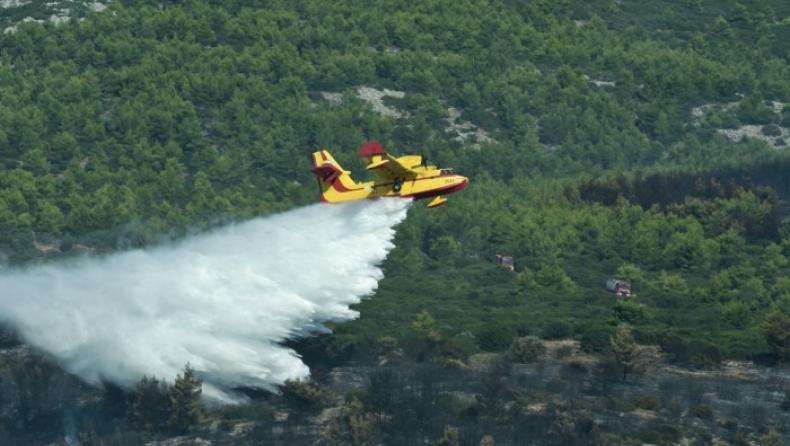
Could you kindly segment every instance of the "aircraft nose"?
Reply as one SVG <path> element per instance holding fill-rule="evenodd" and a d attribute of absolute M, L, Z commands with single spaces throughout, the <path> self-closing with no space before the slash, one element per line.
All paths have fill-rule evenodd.
<path fill-rule="evenodd" d="M 448 190 L 444 193 L 454 193 L 459 191 L 465 188 L 469 180 L 465 177 L 459 176 L 456 183 Z"/>

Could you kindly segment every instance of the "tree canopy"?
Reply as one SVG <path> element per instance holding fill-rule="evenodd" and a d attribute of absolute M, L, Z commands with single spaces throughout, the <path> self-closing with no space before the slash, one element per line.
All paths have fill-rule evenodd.
<path fill-rule="evenodd" d="M 470 187 L 437 212 L 415 207 L 399 230 L 377 296 L 359 306 L 366 318 L 336 328 L 336 340 L 363 339 L 371 333 L 409 339 L 415 314 L 430 314 L 447 345 L 470 350 L 507 348 L 515 337 L 561 332 L 577 339 L 599 326 L 627 322 L 636 341 L 657 343 L 670 333 L 714 343 L 736 358 L 770 351 L 759 325 L 771 311 L 787 307 L 788 233 L 782 203 L 788 193 L 786 143 L 790 89 L 788 5 L 781 1 L 758 0 L 747 10 L 739 2 L 615 5 L 608 2 L 491 1 L 285 2 L 128 0 L 60 25 L 23 23 L 0 37 L 0 259 L 6 266 L 70 255 L 76 250 L 117 250 L 120 238 L 136 246 L 228 221 L 273 213 L 316 201 L 308 154 L 319 148 L 332 148 L 341 164 L 354 167 L 354 151 L 373 138 L 399 153 L 425 150 L 430 158 L 470 176 Z M 637 307 L 620 304 L 602 289 L 606 278 L 619 271 L 634 274 Z M 501 270 L 485 260 L 495 253 L 516 256 L 516 274 Z M 380 100 L 395 113 L 380 113 L 363 92 L 398 92 Z M 761 136 L 732 138 L 728 132 L 761 125 Z"/>

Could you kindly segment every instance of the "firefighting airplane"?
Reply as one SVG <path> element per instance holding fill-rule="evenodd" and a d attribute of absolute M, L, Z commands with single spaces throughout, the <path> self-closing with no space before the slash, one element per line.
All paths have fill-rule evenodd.
<path fill-rule="evenodd" d="M 396 158 L 385 152 L 378 140 L 364 144 L 357 154 L 367 165 L 366 169 L 374 171 L 381 180 L 358 183 L 352 180 L 350 171 L 345 171 L 326 150 L 313 152 L 314 173 L 317 177 L 321 192 L 321 201 L 331 203 L 389 196 L 398 196 L 406 198 L 420 199 L 433 197 L 426 207 L 431 208 L 441 206 L 448 201 L 440 195 L 458 192 L 466 186 L 468 181 L 466 177 L 455 174 L 452 169 L 426 165 L 421 155 L 409 155 Z"/>

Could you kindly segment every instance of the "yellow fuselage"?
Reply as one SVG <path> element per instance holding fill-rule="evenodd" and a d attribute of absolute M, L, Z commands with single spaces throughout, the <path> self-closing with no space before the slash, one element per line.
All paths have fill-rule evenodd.
<path fill-rule="evenodd" d="M 466 177 L 453 173 L 451 169 L 441 169 L 420 165 L 421 156 L 407 156 L 396 159 L 400 166 L 408 166 L 408 171 L 404 170 L 402 174 L 387 173 L 385 179 L 356 183 L 351 177 L 350 172 L 342 169 L 327 151 L 320 151 L 313 154 L 314 167 L 313 172 L 317 177 L 321 192 L 321 202 L 333 203 L 389 196 L 418 199 L 436 197 L 429 205 L 429 207 L 439 206 L 447 201 L 439 195 L 455 193 L 466 187 L 468 181 Z M 386 167 L 387 161 L 375 157 L 369 165 L 367 169 L 379 169 Z"/>
<path fill-rule="evenodd" d="M 397 196 L 417 199 L 433 197 L 456 192 L 462 190 L 468 182 L 468 178 L 454 174 L 441 174 L 434 176 L 419 177 L 402 180 L 399 192 L 395 190 L 395 180 L 389 181 L 372 181 L 357 183 L 353 182 L 349 175 L 340 176 L 331 184 L 322 182 L 322 201 L 331 203 L 389 196 Z"/>

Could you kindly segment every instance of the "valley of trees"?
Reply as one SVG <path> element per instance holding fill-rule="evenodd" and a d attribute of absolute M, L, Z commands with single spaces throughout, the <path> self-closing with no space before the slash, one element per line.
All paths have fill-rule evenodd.
<path fill-rule="evenodd" d="M 790 157 L 790 53 L 790 4 L 777 0 L 705 0 L 641 2 L 529 0 L 382 2 L 191 0 L 185 2 L 128 0 L 61 25 L 20 23 L 16 31 L 0 34 L 0 273 L 23 265 L 139 247 L 230 221 L 275 213 L 318 201 L 309 154 L 327 147 L 347 170 L 361 170 L 354 153 L 367 140 L 377 140 L 397 154 L 418 152 L 469 177 L 471 185 L 442 208 L 430 211 L 417 202 L 399 228 L 376 295 L 357 306 L 361 319 L 332 327 L 333 333 L 293 343 L 315 370 L 396 349 L 420 363 L 466 365 L 474 354 L 513 351 L 514 339 L 533 339 L 514 351 L 528 352 L 541 342 L 574 339 L 584 353 L 618 356 L 621 367 L 633 357 L 622 345 L 656 346 L 668 362 L 708 370 L 731 358 L 780 366 L 790 361 Z M 120 396 L 124 430 L 187 431 L 201 423 L 191 408 L 149 418 L 133 411 L 131 395 Z M 347 437 L 355 424 L 386 412 L 373 408 L 379 402 L 362 397 L 348 401 L 330 444 L 370 444 Z M 361 86 L 404 91 L 404 98 L 384 97 L 385 104 L 403 111 L 401 118 L 379 114 L 356 91 Z M 147 376 L 136 392 L 154 401 L 187 392 Z M 618 299 L 604 290 L 605 279 L 616 275 L 631 281 L 635 297 Z M 505 425 L 505 416 L 483 400 L 463 410 Z M 461 136 L 450 128 L 450 109 L 485 133 Z M 758 125 L 764 138 L 729 139 L 719 130 Z M 3 431 L 11 438 L 34 428 L 0 412 Z M 516 272 L 497 267 L 488 258 L 497 253 L 516 256 Z M 282 397 L 288 401 L 321 399 L 302 385 Z M 271 408 L 255 402 L 238 420 L 271 415 Z M 583 424 L 545 440 L 564 445 Z M 0 339 L 5 348 L 21 343 L 9 330 Z M 485 386 L 501 386 L 513 376 L 501 371 L 502 380 Z M 327 101 L 325 93 L 341 94 L 342 101 Z M 585 431 L 590 444 L 604 440 Z M 0 374 L 4 382 L 14 382 L 10 372 Z M 633 370 L 619 370 L 624 381 Z M 449 430 L 443 444 L 454 444 Z M 0 14 L 20 15 L 11 7 Z"/>

